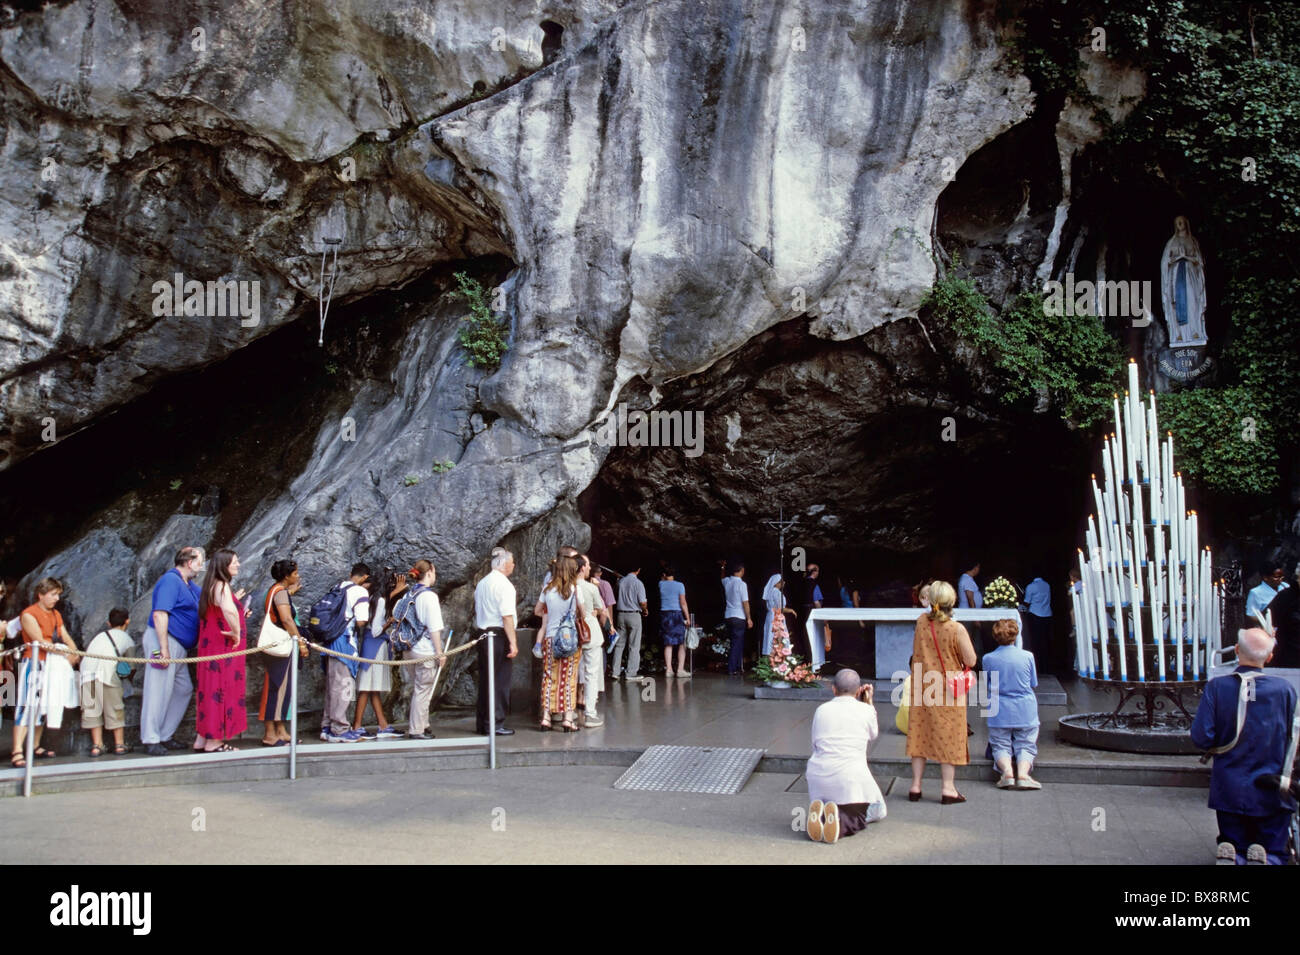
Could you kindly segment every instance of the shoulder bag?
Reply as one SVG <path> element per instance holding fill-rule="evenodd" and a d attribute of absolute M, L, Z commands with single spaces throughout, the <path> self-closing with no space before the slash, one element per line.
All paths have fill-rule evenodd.
<path fill-rule="evenodd" d="M 286 658 L 291 655 L 294 641 L 292 636 L 275 622 L 275 611 L 274 596 L 279 585 L 274 585 L 268 594 L 267 609 L 258 638 L 257 647 L 260 651 L 270 656 Z"/>
<path fill-rule="evenodd" d="M 954 698 L 964 697 L 972 687 L 975 681 L 974 673 L 963 663 L 961 671 L 947 671 L 938 642 L 934 622 L 931 618 L 929 622 L 936 651 L 939 657 L 940 665 L 945 674 L 945 683 Z"/>

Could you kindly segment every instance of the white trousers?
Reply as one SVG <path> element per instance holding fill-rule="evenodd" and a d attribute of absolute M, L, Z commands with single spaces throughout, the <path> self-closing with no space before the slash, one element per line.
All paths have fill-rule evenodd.
<path fill-rule="evenodd" d="M 171 739 L 179 727 L 189 705 L 193 690 L 193 684 L 188 664 L 174 664 L 161 669 L 145 665 L 140 724 L 141 742 L 148 745 Z M 153 651 L 159 649 L 159 639 L 151 625 L 145 630 L 142 640 L 144 657 L 150 657 Z M 168 656 L 173 659 L 183 659 L 188 652 L 174 637 L 168 636 Z"/>

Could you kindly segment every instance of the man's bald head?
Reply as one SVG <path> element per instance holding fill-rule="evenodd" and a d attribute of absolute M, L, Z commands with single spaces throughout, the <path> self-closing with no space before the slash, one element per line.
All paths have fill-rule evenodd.
<path fill-rule="evenodd" d="M 1237 645 L 1237 658 L 1239 663 L 1262 667 L 1268 660 L 1274 651 L 1276 640 L 1261 628 L 1251 628 L 1239 631 Z"/>
<path fill-rule="evenodd" d="M 835 695 L 852 695 L 858 692 L 861 685 L 861 678 L 855 670 L 846 668 L 838 671 L 833 678 L 833 687 Z"/>

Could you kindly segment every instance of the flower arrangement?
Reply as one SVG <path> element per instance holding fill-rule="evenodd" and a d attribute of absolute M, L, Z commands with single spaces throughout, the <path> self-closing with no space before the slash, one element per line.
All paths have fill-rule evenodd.
<path fill-rule="evenodd" d="M 802 660 L 791 651 L 790 642 L 783 613 L 778 613 L 773 616 L 771 653 L 760 658 L 753 671 L 754 678 L 762 683 L 784 681 L 796 686 L 810 686 L 817 685 L 819 681 L 810 664 Z"/>
<path fill-rule="evenodd" d="M 1019 600 L 1014 585 L 1004 577 L 1000 576 L 989 583 L 983 593 L 985 607 L 992 608 L 1015 608 Z"/>

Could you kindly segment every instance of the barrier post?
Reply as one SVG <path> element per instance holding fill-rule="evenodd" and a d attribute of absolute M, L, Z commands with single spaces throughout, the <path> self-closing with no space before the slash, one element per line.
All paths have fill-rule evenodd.
<path fill-rule="evenodd" d="M 32 671 L 36 669 L 35 651 L 33 651 L 32 659 L 25 673 L 24 684 L 24 698 L 26 705 L 27 731 L 25 745 L 26 752 L 23 796 L 28 799 L 31 795 L 34 763 L 34 740 L 35 718 L 38 702 L 32 689 Z"/>
<path fill-rule="evenodd" d="M 487 689 L 489 716 L 489 769 L 496 769 L 495 697 L 494 634 L 488 630 L 487 635 Z"/>
<path fill-rule="evenodd" d="M 297 672 L 300 662 L 300 646 L 295 642 L 289 661 L 290 669 L 290 708 L 291 738 L 289 746 L 289 780 L 296 780 L 296 760 L 298 740 L 298 710 L 297 701 L 298 685 Z"/>

